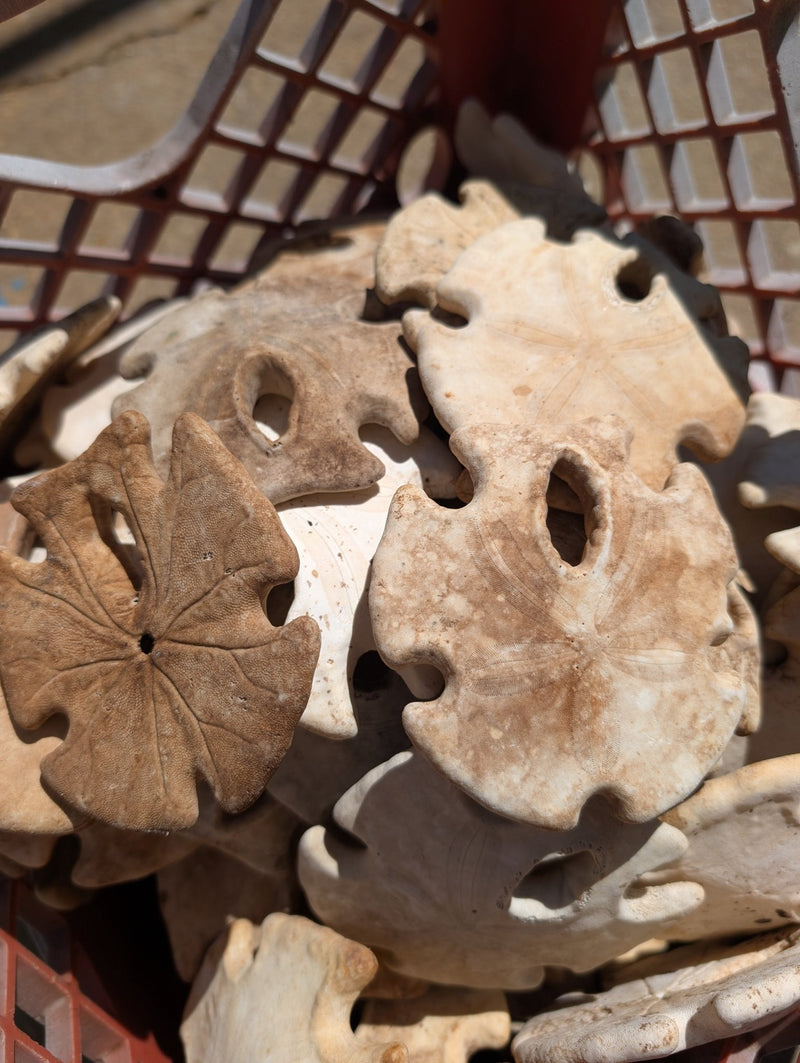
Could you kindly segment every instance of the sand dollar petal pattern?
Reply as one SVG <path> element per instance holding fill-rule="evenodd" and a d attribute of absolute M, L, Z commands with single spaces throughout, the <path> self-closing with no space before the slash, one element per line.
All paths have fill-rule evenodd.
<path fill-rule="evenodd" d="M 391 667 L 430 663 L 442 671 L 447 686 L 439 699 L 407 706 L 402 720 L 414 744 L 453 781 L 494 812 L 558 830 L 574 827 L 584 801 L 598 790 L 614 796 L 622 818 L 644 822 L 690 794 L 721 755 L 735 729 L 756 724 L 751 684 L 725 648 L 737 625 L 728 610 L 728 588 L 738 568 L 730 535 L 696 466 L 678 465 L 663 492 L 652 492 L 626 465 L 627 433 L 614 418 L 554 429 L 482 425 L 455 433 L 450 444 L 473 475 L 474 500 L 462 510 L 444 510 L 411 487 L 398 491 L 373 566 L 370 605 L 378 650 Z M 581 560 L 573 565 L 560 556 L 549 535 L 546 487 L 552 471 L 568 482 L 582 500 L 587 541 Z"/>
<path fill-rule="evenodd" d="M 547 240 L 539 220 L 523 219 L 501 225 L 472 243 L 437 287 L 438 308 L 467 319 L 466 327 L 451 326 L 419 309 L 404 316 L 405 337 L 418 353 L 420 377 L 437 416 L 449 431 L 478 420 L 521 423 L 573 421 L 614 411 L 634 430 L 631 464 L 646 483 L 660 490 L 676 460 L 676 448 L 681 442 L 705 459 L 718 459 L 732 450 L 744 421 L 744 403 L 728 377 L 738 379 L 747 350 L 741 340 L 717 334 L 717 295 L 710 305 L 705 286 L 672 267 L 652 248 L 629 246 L 595 232 L 583 231 L 569 245 Z M 704 328 L 697 315 L 709 315 L 714 328 Z M 687 311 L 693 297 L 698 313 Z"/>
<path fill-rule="evenodd" d="M 465 796 L 417 754 L 404 751 L 368 773 L 340 799 L 334 811 L 335 830 L 314 826 L 301 839 L 298 864 L 300 881 L 316 914 L 339 932 L 368 944 L 388 967 L 411 977 L 481 988 L 531 989 L 541 983 L 547 963 L 585 971 L 617 955 L 622 950 L 665 931 L 672 921 L 696 908 L 703 898 L 702 888 L 691 882 L 670 882 L 667 887 L 639 885 L 642 876 L 674 861 L 687 847 L 681 832 L 656 821 L 645 824 L 621 824 L 602 800 L 585 809 L 577 827 L 567 832 L 544 830 L 495 816 Z"/>
<path fill-rule="evenodd" d="M 175 424 L 169 478 L 164 483 L 153 467 L 146 419 L 131 411 L 114 421 L 82 456 L 19 487 L 13 501 L 42 539 L 48 555 L 39 565 L 0 554 L 0 582 L 2 586 L 0 672 L 12 715 L 22 726 L 34 727 L 59 712 L 70 720 L 67 738 L 42 763 L 43 776 L 51 790 L 75 809 L 102 822 L 129 829 L 168 830 L 191 826 L 198 816 L 196 776 L 205 777 L 225 811 L 242 811 L 258 797 L 285 751 L 307 699 L 319 645 L 318 627 L 307 617 L 277 629 L 268 622 L 261 603 L 272 586 L 295 576 L 298 558 L 273 509 L 207 425 L 194 415 L 184 415 Z M 136 538 L 134 546 L 115 541 L 113 514 L 120 513 Z"/>

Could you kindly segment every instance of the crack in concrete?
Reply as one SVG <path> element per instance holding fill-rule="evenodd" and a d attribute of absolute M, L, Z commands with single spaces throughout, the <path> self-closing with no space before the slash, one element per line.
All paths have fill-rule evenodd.
<path fill-rule="evenodd" d="M 83 70 L 106 67 L 112 64 L 123 50 L 142 41 L 178 35 L 190 25 L 207 16 L 220 0 L 204 0 L 190 11 L 178 21 L 169 26 L 160 28 L 154 27 L 143 32 L 130 34 L 113 43 L 107 50 L 99 55 L 91 55 L 59 70 L 38 75 L 15 77 L 4 84 L 0 76 L 0 89 L 11 91 L 29 88 L 60 82 Z"/>

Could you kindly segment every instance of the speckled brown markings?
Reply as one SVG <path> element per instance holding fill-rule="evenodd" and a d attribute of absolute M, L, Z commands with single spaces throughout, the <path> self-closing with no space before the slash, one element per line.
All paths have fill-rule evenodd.
<path fill-rule="evenodd" d="M 523 218 L 500 226 L 470 244 L 439 284 L 436 295 L 438 308 L 466 319 L 466 327 L 453 327 L 418 309 L 404 315 L 405 336 L 418 354 L 421 380 L 438 417 L 449 431 L 480 421 L 510 423 L 572 422 L 613 411 L 634 431 L 631 465 L 647 484 L 660 490 L 675 462 L 677 444 L 684 443 L 704 459 L 720 458 L 731 450 L 744 421 L 744 405 L 728 377 L 738 378 L 747 363 L 747 349 L 741 340 L 717 333 L 725 327 L 717 293 L 674 268 L 650 245 L 629 246 L 591 231 L 580 232 L 570 245 L 546 240 L 541 222 Z M 625 282 L 626 270 L 636 273 L 636 282 Z"/>
<path fill-rule="evenodd" d="M 399 491 L 375 560 L 370 600 L 378 649 L 392 667 L 426 662 L 442 669 L 447 687 L 438 700 L 406 706 L 403 724 L 415 744 L 451 779 L 494 812 L 560 830 L 574 826 L 584 801 L 597 790 L 613 795 L 624 818 L 642 822 L 664 811 L 691 792 L 718 758 L 737 725 L 754 725 L 749 683 L 734 668 L 725 646 L 735 629 L 726 591 L 737 569 L 732 542 L 700 472 L 692 465 L 677 465 L 663 493 L 652 492 L 627 467 L 627 432 L 614 418 L 553 430 L 483 424 L 455 433 L 450 442 L 476 482 L 473 502 L 460 511 L 443 510 L 410 487 Z M 583 558 L 574 567 L 563 560 L 547 534 L 546 486 L 556 465 L 583 500 L 587 537 Z"/>
<path fill-rule="evenodd" d="M 754 938 L 723 951 L 717 958 L 691 966 L 680 966 L 684 950 L 674 950 L 663 965 L 574 1006 L 540 1014 L 527 1022 L 511 1044 L 516 1063 L 581 1063 L 592 1060 L 615 1063 L 663 1058 L 676 1052 L 763 1027 L 789 1014 L 800 1002 L 800 945 L 796 931 Z M 708 1059 L 716 1054 L 710 1046 Z"/>
<path fill-rule="evenodd" d="M 274 510 L 203 420 L 189 413 L 175 423 L 169 478 L 164 482 L 153 469 L 147 420 L 130 411 L 108 427 L 82 456 L 19 487 L 12 500 L 38 533 L 47 551 L 46 561 L 34 563 L 0 553 L 0 673 L 13 719 L 23 727 L 37 727 L 56 713 L 69 719 L 67 738 L 42 761 L 42 774 L 51 791 L 76 810 L 116 827 L 164 831 L 191 826 L 198 817 L 196 777 L 205 777 L 225 811 L 240 812 L 256 799 L 285 752 L 308 696 L 319 647 L 319 630 L 309 617 L 273 629 L 261 606 L 271 587 L 295 577 L 298 557 Z M 113 530 L 113 513 L 120 512 L 135 536 L 135 547 L 117 542 Z"/>

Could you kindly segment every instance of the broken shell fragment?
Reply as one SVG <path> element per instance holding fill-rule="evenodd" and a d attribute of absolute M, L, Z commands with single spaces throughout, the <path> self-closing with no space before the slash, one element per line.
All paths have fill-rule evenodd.
<path fill-rule="evenodd" d="M 692 882 L 671 882 L 668 887 L 639 885 L 643 875 L 675 860 L 687 845 L 680 832 L 657 821 L 639 825 L 620 825 L 603 801 L 586 807 L 576 828 L 566 832 L 543 830 L 493 815 L 463 795 L 419 756 L 406 751 L 370 772 L 340 799 L 334 811 L 336 831 L 313 826 L 301 839 L 298 864 L 301 883 L 316 914 L 340 932 L 370 945 L 388 967 L 410 976 L 447 984 L 513 989 L 534 988 L 542 982 L 545 964 L 585 971 L 656 934 L 701 903 L 703 890 Z"/>
<path fill-rule="evenodd" d="M 524 219 L 502 225 L 472 243 L 437 287 L 437 302 L 441 310 L 465 320 L 451 326 L 418 309 L 404 315 L 404 333 L 419 357 L 419 374 L 435 412 L 448 432 L 476 421 L 549 424 L 602 415 L 613 409 L 635 433 L 630 451 L 633 468 L 649 486 L 660 490 L 676 460 L 676 448 L 683 443 L 705 460 L 719 459 L 732 449 L 744 421 L 744 405 L 719 363 L 731 363 L 731 372 L 739 373 L 738 352 L 747 350 L 739 340 L 715 336 L 699 324 L 699 314 L 708 312 L 705 286 L 668 265 L 662 254 L 652 266 L 644 246 L 628 247 L 592 231 L 582 231 L 570 245 L 546 240 L 540 221 Z M 678 274 L 679 294 L 672 290 L 672 273 Z M 686 310 L 696 302 L 698 317 Z"/>
<path fill-rule="evenodd" d="M 667 810 L 694 790 L 721 755 L 735 729 L 757 723 L 749 670 L 734 664 L 726 644 L 738 627 L 728 610 L 728 588 L 737 571 L 731 538 L 699 471 L 692 465 L 677 465 L 663 492 L 651 492 L 627 466 L 627 432 L 615 418 L 564 427 L 473 426 L 452 436 L 451 446 L 473 475 L 475 499 L 462 510 L 443 509 L 409 486 L 397 492 L 373 567 L 370 602 L 377 648 L 390 667 L 431 663 L 443 673 L 446 687 L 439 699 L 407 705 L 402 720 L 413 743 L 450 779 L 493 812 L 556 830 L 574 827 L 585 799 L 599 791 L 614 798 L 622 818 L 642 822 Z M 585 545 L 582 556 L 565 560 L 550 537 L 545 489 L 552 471 L 567 481 L 584 503 Z"/>
<path fill-rule="evenodd" d="M 546 224 L 548 234 L 552 239 L 567 240 L 580 228 L 601 226 L 608 219 L 605 209 L 587 195 L 580 177 L 562 153 L 541 143 L 512 115 L 503 113 L 492 118 L 476 99 L 469 99 L 462 104 L 457 115 L 454 137 L 457 154 L 473 177 L 488 178 L 500 187 L 522 214 L 540 217 Z"/>
<path fill-rule="evenodd" d="M 489 990 L 479 991 L 447 987 L 431 987 L 426 993 L 409 999 L 375 1000 L 365 1001 L 356 1036 L 357 1041 L 367 1044 L 385 1043 L 393 1040 L 402 1041 L 409 1054 L 409 1063 L 467 1063 L 473 1054 L 482 1050 L 504 1048 L 510 1037 L 510 1020 L 504 996 L 501 992 Z"/>
<path fill-rule="evenodd" d="M 259 796 L 286 749 L 308 696 L 319 645 L 317 626 L 307 617 L 275 630 L 260 604 L 271 587 L 296 575 L 297 555 L 271 506 L 205 423 L 191 414 L 176 421 L 169 478 L 165 484 L 153 469 L 147 421 L 131 411 L 115 421 L 80 458 L 18 487 L 13 501 L 42 539 L 48 555 L 39 565 L 1 553 L 0 670 L 12 717 L 24 727 L 36 727 L 60 711 L 71 721 L 65 740 L 42 761 L 43 778 L 64 803 L 93 818 L 126 829 L 167 830 L 191 826 L 198 816 L 195 776 L 206 777 L 222 807 L 231 812 L 244 809 Z M 134 548 L 115 539 L 112 516 L 120 512 L 135 536 Z"/>
<path fill-rule="evenodd" d="M 469 247 L 478 237 L 504 223 L 519 218 L 519 212 L 495 186 L 485 181 L 466 181 L 459 190 L 460 205 L 454 205 L 436 193 L 427 194 L 393 216 L 377 249 L 375 282 L 376 292 L 383 301 L 390 304 L 407 300 L 433 307 L 436 302 L 436 288 L 462 251 Z"/>
<path fill-rule="evenodd" d="M 13 440 L 26 425 L 27 420 L 47 389 L 73 360 L 110 328 L 120 311 L 121 301 L 113 296 L 103 296 L 82 307 L 56 324 L 22 338 L 10 351 L 6 352 L 0 372 L 0 444 L 7 462 Z"/>
<path fill-rule="evenodd" d="M 290 868 L 286 867 L 271 874 L 256 871 L 219 851 L 204 847 L 158 871 L 158 893 L 160 910 L 166 926 L 176 970 L 184 981 L 192 982 L 197 974 L 209 945 L 236 919 L 246 919 L 259 923 L 270 913 L 288 909 L 296 904 L 297 885 Z M 210 887 L 198 889 L 198 884 Z"/>
<path fill-rule="evenodd" d="M 372 650 L 355 670 L 353 700 L 358 721 L 358 732 L 353 738 L 335 741 L 301 727 L 297 728 L 290 748 L 269 783 L 269 792 L 309 825 L 327 821 L 338 798 L 374 767 L 409 747 L 410 742 L 402 726 L 402 710 L 412 698 L 408 689 L 399 675 L 385 666 L 376 653 Z M 360 676 L 364 669 L 373 673 L 362 680 Z"/>
<path fill-rule="evenodd" d="M 624 983 L 581 1004 L 536 1016 L 526 1023 L 511 1045 L 516 1063 L 583 1063 L 588 1060 L 618 1063 L 658 1059 L 688 1048 L 759 1028 L 783 1016 L 800 1003 L 800 944 L 796 930 L 790 934 L 751 939 L 729 950 L 728 956 L 692 967 L 679 968 L 681 949 L 673 953 L 674 969 L 637 981 Z"/>
<path fill-rule="evenodd" d="M 304 918 L 273 913 L 258 928 L 244 918 L 233 922 L 225 941 L 210 951 L 193 986 L 181 1030 L 187 1063 L 335 1063 L 408 1063 L 408 1054 L 402 1045 L 365 1045 L 353 1036 L 349 1016 L 356 998 L 377 971 L 377 961 L 368 949 Z"/>

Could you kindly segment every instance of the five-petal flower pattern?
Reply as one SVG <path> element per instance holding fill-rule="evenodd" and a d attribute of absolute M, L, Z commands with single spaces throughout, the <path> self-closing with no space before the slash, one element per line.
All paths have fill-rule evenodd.
<path fill-rule="evenodd" d="M 459 257 L 436 289 L 439 308 L 467 319 L 466 327 L 453 327 L 419 309 L 404 315 L 405 336 L 418 353 L 420 377 L 437 416 L 449 431 L 480 421 L 556 424 L 614 412 L 635 432 L 630 454 L 633 468 L 649 486 L 660 490 L 676 460 L 676 447 L 681 442 L 705 459 L 718 459 L 731 451 L 744 421 L 744 405 L 737 389 L 749 356 L 743 341 L 726 335 L 717 292 L 670 266 L 654 247 L 628 246 L 592 231 L 581 231 L 569 245 L 545 239 L 543 225 L 534 218 L 505 223 L 477 239 Z"/>
<path fill-rule="evenodd" d="M 737 569 L 733 541 L 696 466 L 678 465 L 662 493 L 650 490 L 627 466 L 627 433 L 615 418 L 564 427 L 475 426 L 453 434 L 451 445 L 475 479 L 475 499 L 461 511 L 444 510 L 409 486 L 398 491 L 374 563 L 370 597 L 377 647 L 390 667 L 431 663 L 445 674 L 445 692 L 435 701 L 407 705 L 403 722 L 414 743 L 450 778 L 493 811 L 542 826 L 571 829 L 587 797 L 600 790 L 613 795 L 625 820 L 646 821 L 690 794 L 719 757 L 736 726 L 756 726 L 747 673 L 735 669 L 727 644 L 739 621 L 729 613 L 727 589 Z M 571 482 L 584 507 L 587 542 L 578 565 L 567 563 L 549 538 L 545 488 L 554 469 Z"/>
<path fill-rule="evenodd" d="M 82 456 L 19 487 L 12 501 L 39 534 L 48 556 L 38 564 L 0 553 L 0 673 L 12 716 L 21 726 L 35 728 L 57 713 L 69 719 L 67 738 L 41 762 L 44 781 L 64 803 L 102 822 L 129 829 L 168 830 L 192 826 L 198 815 L 196 778 L 205 777 L 225 811 L 240 812 L 257 798 L 288 747 L 307 699 L 319 648 L 319 629 L 307 616 L 278 629 L 269 623 L 262 604 L 272 587 L 295 577 L 298 556 L 273 509 L 209 427 L 196 415 L 184 415 L 175 424 L 169 477 L 165 484 L 153 468 L 148 424 L 140 414 L 130 411 L 117 419 Z M 135 545 L 120 543 L 114 534 L 115 513 L 121 515 L 133 533 Z"/>

